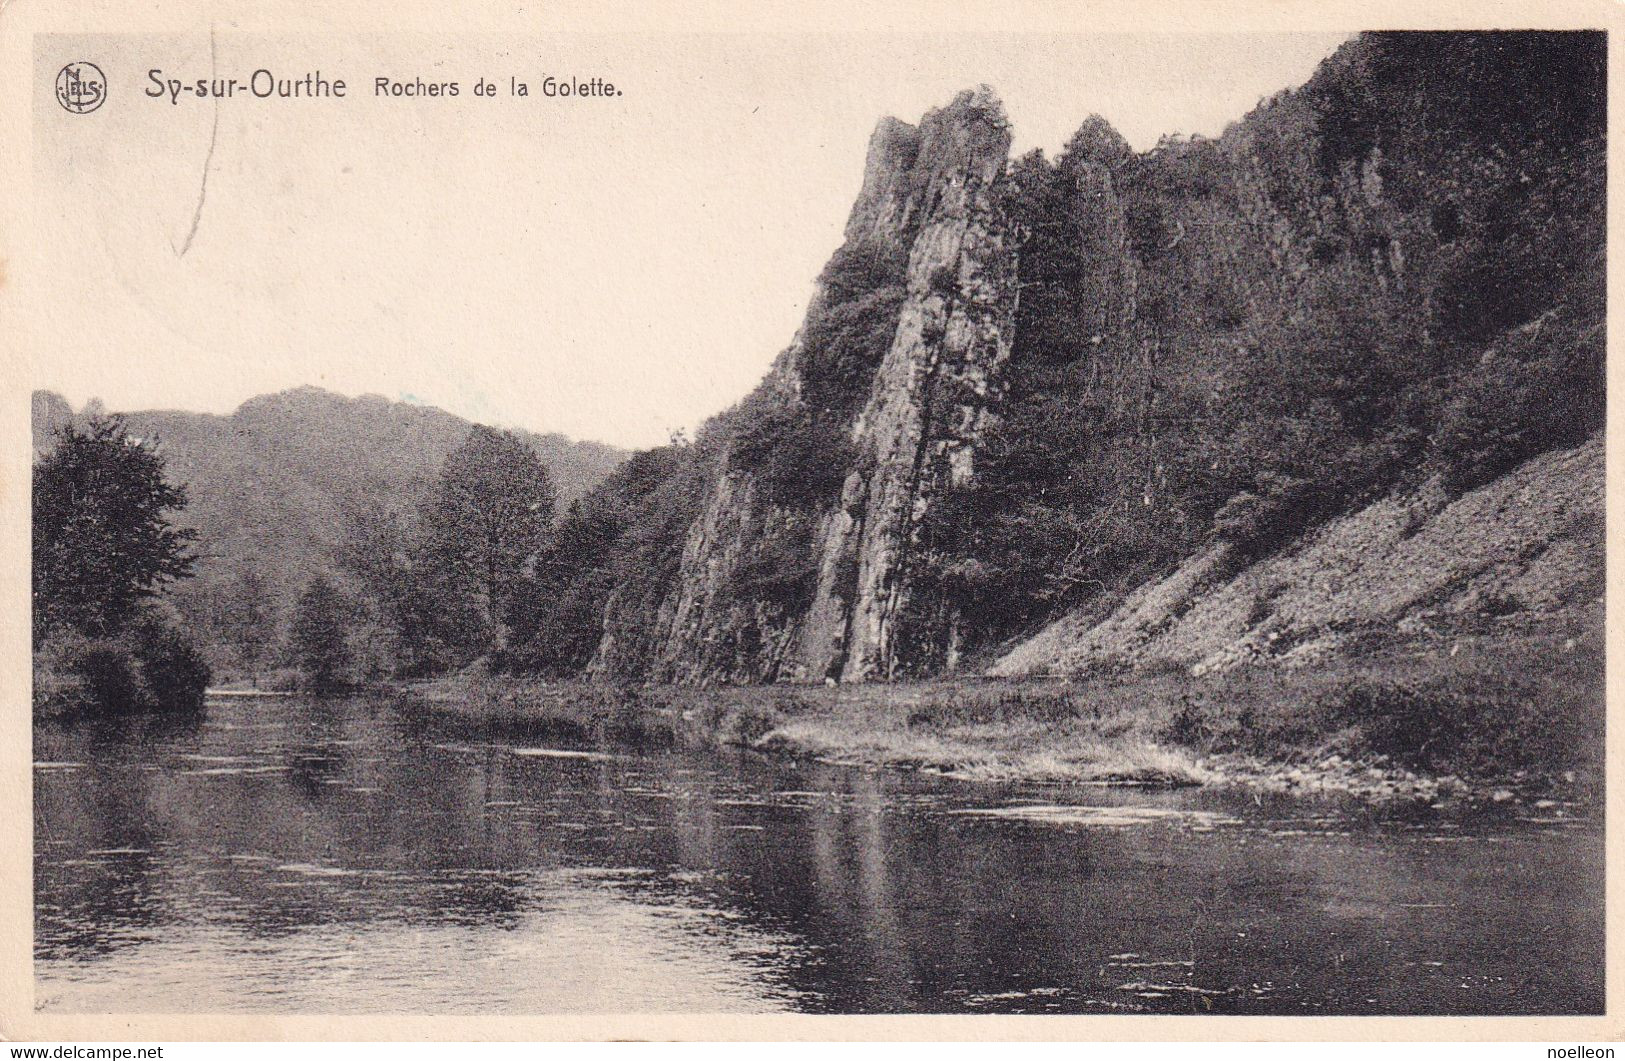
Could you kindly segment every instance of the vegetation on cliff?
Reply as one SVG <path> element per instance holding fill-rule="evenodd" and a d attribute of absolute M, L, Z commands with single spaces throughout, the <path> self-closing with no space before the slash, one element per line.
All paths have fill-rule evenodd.
<path fill-rule="evenodd" d="M 1366 35 L 1343 48 L 1304 88 L 1276 96 L 1217 140 L 1170 141 L 1138 156 L 1092 119 L 1053 163 L 1034 153 L 1015 162 L 1007 188 L 1008 206 L 1028 235 L 1021 252 L 1022 298 L 1000 423 L 990 434 L 974 481 L 927 517 L 928 573 L 964 611 L 966 636 L 991 645 L 1068 606 L 1119 596 L 1214 542 L 1231 543 L 1241 556 L 1267 555 L 1334 514 L 1435 475 L 1458 493 L 1492 479 L 1539 452 L 1576 444 L 1603 424 L 1604 41 L 1597 35 L 1560 33 Z"/>
<path fill-rule="evenodd" d="M 512 597 L 508 620 L 514 635 L 504 662 L 514 669 L 556 677 L 581 674 L 599 651 L 604 634 L 604 616 L 612 593 L 634 598 L 652 613 L 675 577 L 681 537 L 694 515 L 703 472 L 716 448 L 709 439 L 694 444 L 678 440 L 671 445 L 635 454 L 594 490 L 568 507 L 532 570 Z M 633 639 L 613 650 L 635 658 L 643 649 Z"/>
<path fill-rule="evenodd" d="M 582 509 L 617 512 L 613 534 L 569 535 L 529 619 L 514 661 L 561 675 L 591 660 L 595 674 L 631 680 L 735 682 L 939 674 L 985 659 L 1012 639 L 1080 606 L 1103 614 L 1133 591 L 1216 549 L 1235 567 L 1278 553 L 1329 520 L 1388 495 L 1435 485 L 1453 497 L 1599 431 L 1603 415 L 1604 38 L 1590 33 L 1368 33 L 1344 46 L 1304 87 L 1277 94 L 1216 139 L 1170 139 L 1137 155 L 1103 119 L 1089 118 L 1057 157 L 996 158 L 1003 122 L 989 93 L 966 93 L 919 126 L 881 122 L 845 243 L 825 269 L 802 331 L 759 390 L 662 458 L 664 483 L 606 484 Z M 1015 284 L 1000 286 L 1000 253 L 1013 248 Z M 996 164 L 986 203 L 977 182 Z"/>

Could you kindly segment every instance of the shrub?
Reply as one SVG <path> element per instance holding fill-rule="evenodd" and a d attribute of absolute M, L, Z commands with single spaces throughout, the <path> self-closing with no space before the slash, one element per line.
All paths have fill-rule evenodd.
<path fill-rule="evenodd" d="M 1468 673 L 1419 680 L 1353 679 L 1329 692 L 1323 701 L 1334 723 L 1354 728 L 1349 748 L 1357 754 L 1377 754 L 1414 769 L 1482 776 L 1506 775 L 1522 769 L 1549 769 L 1601 746 L 1602 706 L 1587 702 L 1587 685 L 1600 690 L 1600 682 L 1576 682 L 1567 690 L 1548 680 L 1527 680 L 1507 674 Z"/>
<path fill-rule="evenodd" d="M 1516 336 L 1484 357 L 1462 380 L 1444 407 L 1433 438 L 1430 460 L 1451 490 L 1462 491 L 1489 481 L 1525 460 L 1551 448 L 1576 444 L 1601 427 L 1606 409 L 1602 326 L 1596 323 L 1582 330 L 1559 319 Z"/>
<path fill-rule="evenodd" d="M 905 291 L 901 284 L 893 284 L 854 294 L 844 301 L 824 303 L 810 316 L 803 331 L 801 355 L 797 366 L 807 402 L 839 421 L 856 412 L 866 399 L 874 373 L 892 344 Z"/>
<path fill-rule="evenodd" d="M 56 636 L 39 647 L 34 656 L 34 702 L 36 711 L 48 714 L 110 716 L 147 712 L 188 713 L 200 710 L 211 674 L 200 649 L 185 633 L 161 616 L 144 613 L 117 637 Z"/>
<path fill-rule="evenodd" d="M 205 689 L 211 677 L 209 668 L 199 647 L 176 627 L 158 620 L 150 620 L 137 627 L 134 648 L 134 657 L 140 672 L 145 697 L 155 710 L 194 710 L 201 707 Z"/>
<path fill-rule="evenodd" d="M 716 725 L 716 739 L 719 743 L 744 746 L 751 746 L 784 723 L 785 716 L 778 704 L 768 705 L 740 704 L 724 712 Z"/>
<path fill-rule="evenodd" d="M 1188 694 L 1181 697 L 1180 706 L 1170 718 L 1165 729 L 1165 736 L 1172 742 L 1194 748 L 1207 747 L 1214 735 L 1205 713 L 1195 704 Z"/>
<path fill-rule="evenodd" d="M 890 347 L 905 294 L 906 248 L 886 242 L 862 241 L 839 248 L 819 277 L 823 295 L 813 307 L 804 326 L 797 369 L 806 403 L 835 422 L 843 425 L 865 401 L 874 372 Z"/>
<path fill-rule="evenodd" d="M 772 503 L 803 510 L 818 508 L 838 498 L 848 472 L 856 458 L 855 449 L 845 431 L 801 403 L 778 404 L 759 398 L 742 407 L 739 424 L 729 447 L 730 466 L 755 475 L 764 498 Z"/>
<path fill-rule="evenodd" d="M 879 240 L 861 240 L 844 245 L 835 252 L 820 274 L 819 281 L 830 303 L 849 301 L 884 287 L 902 284 L 906 273 L 908 256 L 907 248 L 901 245 Z"/>
<path fill-rule="evenodd" d="M 124 647 L 115 643 L 97 642 L 87 646 L 70 664 L 71 673 L 82 680 L 84 689 L 83 707 L 96 714 L 117 714 L 138 710 L 143 706 L 142 689 L 134 660 Z"/>

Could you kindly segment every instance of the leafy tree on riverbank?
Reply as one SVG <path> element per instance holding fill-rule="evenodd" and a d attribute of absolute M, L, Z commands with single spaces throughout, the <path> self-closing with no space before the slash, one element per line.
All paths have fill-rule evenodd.
<path fill-rule="evenodd" d="M 255 568 L 247 568 L 237 573 L 230 588 L 228 620 L 230 637 L 239 664 L 246 670 L 253 685 L 257 687 L 260 669 L 273 643 L 276 622 L 265 579 Z"/>
<path fill-rule="evenodd" d="M 478 611 L 462 595 L 446 590 L 433 563 L 419 515 L 375 506 L 350 513 L 340 563 L 361 593 L 364 605 L 373 613 L 385 639 L 388 669 L 398 676 L 417 677 L 453 670 L 469 662 L 479 649 L 464 644 L 480 627 Z"/>
<path fill-rule="evenodd" d="M 173 526 L 168 517 L 186 505 L 186 489 L 165 479 L 165 461 L 153 443 L 131 437 L 120 419 L 96 416 L 83 427 L 67 424 L 58 429 L 55 447 L 34 465 L 32 479 L 32 537 L 34 696 L 36 710 L 63 713 L 110 713 L 140 710 L 194 710 L 200 707 L 210 671 L 192 639 L 155 600 L 173 583 L 192 576 L 194 531 Z"/>
<path fill-rule="evenodd" d="M 192 576 L 195 558 L 190 549 L 196 532 L 172 526 L 168 514 L 185 508 L 186 490 L 165 480 L 163 459 L 152 444 L 131 437 L 118 417 L 96 417 L 82 428 L 69 424 L 59 429 L 56 446 L 33 470 L 33 611 L 36 640 L 52 628 L 69 628 L 91 635 L 115 634 L 133 615 L 142 601 L 158 596 L 168 584 Z"/>
<path fill-rule="evenodd" d="M 324 576 L 318 576 L 311 581 L 298 601 L 290 631 L 291 652 L 309 687 L 315 692 L 324 694 L 338 691 L 349 685 L 352 659 L 347 633 L 352 606 L 338 588 Z"/>
<path fill-rule="evenodd" d="M 449 608 L 473 604 L 480 628 L 466 632 L 469 645 L 490 653 L 499 649 L 506 602 L 528 565 L 545 544 L 553 518 L 555 494 L 546 468 L 528 444 L 513 433 L 476 425 L 465 442 L 445 458 L 438 482 L 421 513 L 431 570 Z"/>

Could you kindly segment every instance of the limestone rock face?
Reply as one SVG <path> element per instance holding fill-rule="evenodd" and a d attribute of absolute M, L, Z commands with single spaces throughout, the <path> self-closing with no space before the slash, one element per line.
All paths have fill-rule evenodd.
<path fill-rule="evenodd" d="M 928 116 L 922 127 L 919 157 L 910 183 L 916 194 L 903 211 L 921 211 L 921 223 L 909 256 L 906 299 L 891 348 L 877 372 L 869 400 L 853 428 L 860 459 L 825 530 L 817 591 L 802 640 L 811 673 L 851 681 L 893 677 L 904 664 L 901 624 L 909 602 L 909 564 L 918 522 L 945 487 L 964 484 L 973 475 L 976 449 L 997 399 L 999 369 L 1010 353 L 1017 296 L 1015 247 L 996 205 L 994 187 L 1004 170 L 1011 135 L 998 101 L 985 91 L 962 94 L 948 108 Z"/>
<path fill-rule="evenodd" d="M 912 229 L 910 223 L 919 205 L 918 197 L 911 193 L 913 170 L 920 153 L 921 129 L 887 116 L 879 122 L 870 139 L 862 188 L 850 214 L 845 230 L 845 237 L 851 241 L 874 238 L 897 241 Z"/>
<path fill-rule="evenodd" d="M 1579 561 L 1599 539 L 1572 491 L 1596 486 L 1534 476 L 1562 529 L 1543 536 L 1508 507 L 1486 509 L 1498 529 L 1476 532 L 1453 497 L 1555 448 L 1574 448 L 1602 422 L 1604 119 L 1583 93 L 1546 91 L 1522 73 L 1524 66 L 1604 70 L 1600 38 L 1489 34 L 1440 39 L 1373 33 L 1346 44 L 1303 87 L 1280 92 L 1216 137 L 1172 137 L 1138 153 L 1103 119 L 1091 116 L 1053 159 L 1034 152 L 1012 161 L 1003 105 L 985 87 L 963 93 L 915 125 L 885 118 L 872 133 L 860 192 L 800 329 L 758 388 L 671 456 L 671 476 L 630 504 L 625 555 L 598 572 L 585 615 L 607 598 L 594 673 L 616 679 L 689 682 L 860 681 L 926 677 L 973 667 L 1007 675 L 1147 665 L 1215 669 L 1261 660 L 1295 663 L 1412 625 L 1567 609 L 1588 598 L 1592 570 Z M 1539 563 L 1488 557 L 1470 572 L 1457 563 L 1504 530 L 1514 552 L 1541 550 Z M 1504 99 L 1468 99 L 1450 87 L 1467 77 L 1509 87 Z M 1439 582 L 1430 571 L 1448 571 L 1472 593 Z"/>
<path fill-rule="evenodd" d="M 695 684 L 713 679 L 732 682 L 774 680 L 793 662 L 785 659 L 792 640 L 782 621 L 777 621 L 770 604 L 736 599 L 730 584 L 750 560 L 756 542 L 773 536 L 773 523 L 797 520 L 798 516 L 777 506 L 761 506 L 755 497 L 756 484 L 749 475 L 723 474 L 715 483 L 687 537 L 675 590 L 662 609 L 660 627 L 668 631 L 655 664 L 657 676 L 666 681 Z"/>
<path fill-rule="evenodd" d="M 1006 169 L 1011 133 L 1000 101 L 985 87 L 963 93 L 915 127 L 887 117 L 871 137 L 863 183 L 845 229 L 847 245 L 906 259 L 905 292 L 889 347 L 874 372 L 866 398 L 844 426 L 853 458 L 838 502 L 810 507 L 769 498 L 754 474 L 725 453 L 684 543 L 679 571 L 654 623 L 656 644 L 640 678 L 685 682 L 888 677 L 900 669 L 899 619 L 909 600 L 908 562 L 917 524 L 943 489 L 973 475 L 976 447 L 997 399 L 999 367 L 1009 357 L 1017 288 L 1014 243 L 999 212 L 996 191 Z M 805 324 L 753 397 L 754 409 L 792 408 L 800 399 Z M 738 592 L 744 574 L 798 564 L 809 568 L 807 597 L 764 601 Z M 612 600 L 594 674 L 616 677 L 620 620 Z M 830 293 L 820 288 L 808 308 L 809 323 L 824 309 Z"/>

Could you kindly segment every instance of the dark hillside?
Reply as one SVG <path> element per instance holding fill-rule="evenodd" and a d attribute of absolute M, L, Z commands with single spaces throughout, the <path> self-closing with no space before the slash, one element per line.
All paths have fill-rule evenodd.
<path fill-rule="evenodd" d="M 437 475 L 444 457 L 468 436 L 472 424 L 442 410 L 367 396 L 351 399 L 310 386 L 252 399 L 227 416 L 161 410 L 124 413 L 132 435 L 157 440 L 172 480 L 188 487 L 189 503 L 179 520 L 199 531 L 197 578 L 176 588 L 173 598 L 186 615 L 218 640 L 230 640 L 211 628 L 225 623 L 245 591 L 245 580 L 258 580 L 265 610 L 282 617 L 305 584 L 318 573 L 342 576 L 342 554 L 352 521 L 375 512 L 411 512 Z M 573 441 L 557 434 L 525 436 L 551 472 L 562 504 L 581 496 L 611 474 L 625 453 L 597 443 Z M 50 446 L 50 428 L 75 416 L 66 402 L 48 391 L 34 395 L 34 445 L 37 452 Z"/>

